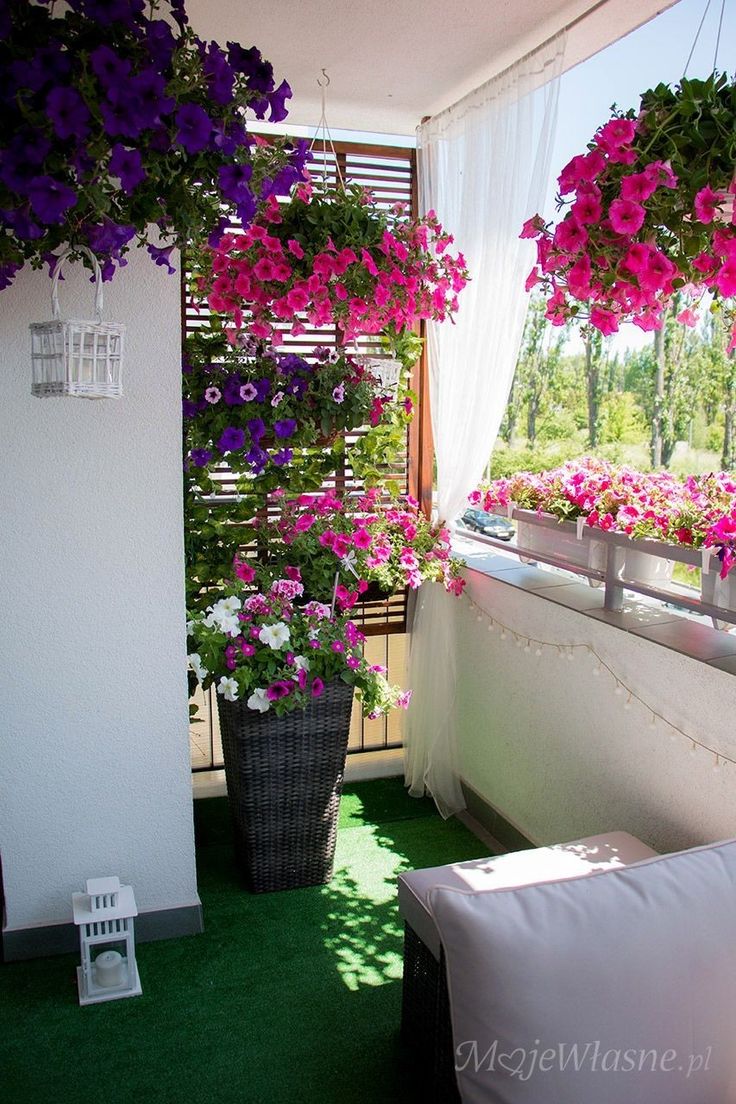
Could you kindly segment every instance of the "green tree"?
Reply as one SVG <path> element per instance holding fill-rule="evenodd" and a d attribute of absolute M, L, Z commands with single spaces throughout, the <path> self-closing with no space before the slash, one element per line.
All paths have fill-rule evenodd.
<path fill-rule="evenodd" d="M 510 419 L 512 432 L 522 406 L 526 408 L 526 425 L 528 444 L 533 447 L 537 438 L 539 419 L 543 413 L 546 400 L 555 396 L 558 384 L 562 353 L 567 336 L 567 328 L 552 329 L 545 319 L 545 301 L 540 297 L 533 297 L 528 309 L 512 394 L 515 410 L 511 415 L 507 407 L 507 427 Z"/>

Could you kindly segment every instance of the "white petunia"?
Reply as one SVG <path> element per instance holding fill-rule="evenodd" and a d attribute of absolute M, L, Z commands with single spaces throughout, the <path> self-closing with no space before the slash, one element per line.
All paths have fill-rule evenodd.
<path fill-rule="evenodd" d="M 259 635 L 259 639 L 262 643 L 266 644 L 273 650 L 278 650 L 284 646 L 290 640 L 290 631 L 287 625 L 283 622 L 279 621 L 272 625 L 266 625 L 261 628 Z"/>
<path fill-rule="evenodd" d="M 242 608 L 242 600 L 236 596 L 229 596 L 218 601 L 213 608 L 219 608 L 229 613 L 234 613 L 238 611 Z"/>
<path fill-rule="evenodd" d="M 238 685 L 235 679 L 226 676 L 222 676 L 219 681 L 217 688 L 217 692 L 221 695 L 228 701 L 236 701 L 238 698 Z"/>
<path fill-rule="evenodd" d="M 262 688 L 256 688 L 247 701 L 247 706 L 252 710 L 256 710 L 262 713 L 267 711 L 270 707 L 270 702 L 267 697 L 267 691 Z"/>
<path fill-rule="evenodd" d="M 296 655 L 294 658 L 294 665 L 297 670 L 302 669 L 308 671 L 310 668 L 310 664 L 308 658 L 302 655 Z"/>
<path fill-rule="evenodd" d="M 207 668 L 202 663 L 200 655 L 197 653 L 193 653 L 188 656 L 189 664 L 200 684 L 202 683 L 209 672 Z"/>
<path fill-rule="evenodd" d="M 195 621 L 190 619 L 186 623 L 186 632 L 188 636 L 192 633 L 194 627 Z"/>

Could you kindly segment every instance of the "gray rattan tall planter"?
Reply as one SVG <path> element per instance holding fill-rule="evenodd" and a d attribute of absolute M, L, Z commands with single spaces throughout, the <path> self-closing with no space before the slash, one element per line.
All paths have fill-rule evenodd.
<path fill-rule="evenodd" d="M 324 694 L 304 708 L 279 717 L 250 710 L 244 700 L 229 702 L 218 696 L 218 704 L 228 795 L 233 824 L 236 856 L 247 887 L 256 893 L 328 883 L 332 875 L 337 825 L 351 715 L 353 688 L 338 680 L 325 686 Z"/>

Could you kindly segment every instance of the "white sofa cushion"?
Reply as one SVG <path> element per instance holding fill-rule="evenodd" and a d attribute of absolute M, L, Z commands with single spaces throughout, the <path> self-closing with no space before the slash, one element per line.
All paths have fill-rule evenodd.
<path fill-rule="evenodd" d="M 464 1104 L 729 1104 L 736 1101 L 736 840 L 663 857 L 577 879 L 478 893 L 440 886 L 430 893 L 429 902 L 446 954 L 458 1082 Z"/>
<path fill-rule="evenodd" d="M 633 864 L 658 853 L 627 832 L 611 832 L 566 843 L 515 852 L 438 867 L 413 870 L 399 876 L 399 905 L 402 918 L 408 923 L 438 961 L 440 957 L 440 941 L 428 903 L 429 893 L 438 885 L 476 891 L 484 891 L 589 875 L 597 871 Z"/>

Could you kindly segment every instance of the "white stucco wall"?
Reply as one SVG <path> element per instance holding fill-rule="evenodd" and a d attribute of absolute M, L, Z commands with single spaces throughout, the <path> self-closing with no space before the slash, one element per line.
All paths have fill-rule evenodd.
<path fill-rule="evenodd" d="M 660 723 L 650 728 L 650 715 L 634 703 L 627 711 L 610 675 L 593 675 L 594 661 L 579 653 L 571 661 L 546 648 L 541 656 L 516 647 L 511 636 L 502 642 L 499 631 L 490 632 L 465 600 L 447 599 L 447 614 L 452 620 L 459 665 L 458 707 L 461 775 L 482 797 L 535 843 L 559 842 L 615 829 L 628 830 L 659 850 L 669 851 L 736 835 L 736 765 L 714 769 L 715 759 Z M 471 570 L 467 592 L 472 600 L 517 632 L 555 643 L 588 643 L 652 706 L 687 732 L 736 759 L 736 677 Z"/>
<path fill-rule="evenodd" d="M 127 323 L 124 397 L 118 400 L 37 399 L 31 396 L 28 322 L 50 318 L 50 281 L 45 272 L 22 271 L 11 288 L 0 293 L 0 356 L 2 360 L 0 519 L 0 573 L 3 579 L 0 630 L 0 843 L 8 930 L 71 920 L 70 896 L 90 876 L 116 874 L 133 885 L 140 910 L 150 910 L 196 904 L 186 693 L 180 459 L 179 282 L 138 252 L 106 288 L 106 319 Z M 91 317 L 93 295 L 78 265 L 61 286 L 62 312 L 68 316 Z"/>

